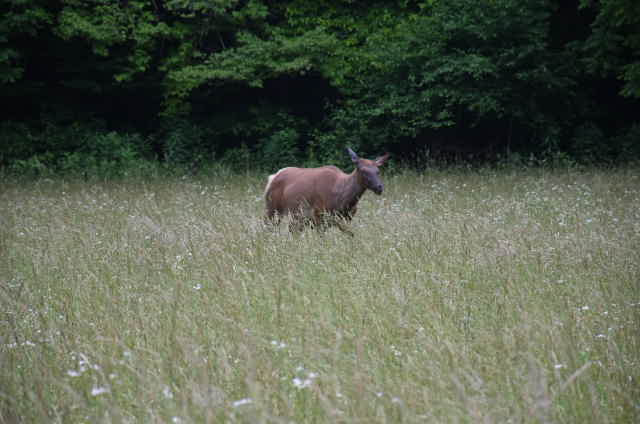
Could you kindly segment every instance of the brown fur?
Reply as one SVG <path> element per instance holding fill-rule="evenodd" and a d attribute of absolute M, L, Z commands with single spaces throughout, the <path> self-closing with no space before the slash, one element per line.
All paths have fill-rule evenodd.
<path fill-rule="evenodd" d="M 353 151 L 349 150 L 352 159 L 357 168 L 349 175 L 334 166 L 326 166 L 318 168 L 284 168 L 269 177 L 265 190 L 266 208 L 266 220 L 277 225 L 281 216 L 289 214 L 291 217 L 290 230 L 301 230 L 306 223 L 310 224 L 318 228 L 322 228 L 331 225 L 337 225 L 342 231 L 352 234 L 344 225 L 343 221 L 350 221 L 356 212 L 358 201 L 366 189 L 370 189 L 377 194 L 382 194 L 383 186 L 378 173 L 378 168 L 389 158 L 387 154 L 375 160 L 360 159 Z"/>

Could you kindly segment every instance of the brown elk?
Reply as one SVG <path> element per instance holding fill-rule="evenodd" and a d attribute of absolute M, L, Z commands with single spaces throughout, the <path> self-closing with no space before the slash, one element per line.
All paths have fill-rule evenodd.
<path fill-rule="evenodd" d="M 278 225 L 282 216 L 288 214 L 290 218 L 289 231 L 302 230 L 306 223 L 318 228 L 324 228 L 334 224 L 341 230 L 350 235 L 354 234 L 344 226 L 344 221 L 350 221 L 356 213 L 358 201 L 367 188 L 380 196 L 384 187 L 379 174 L 379 168 L 389 158 L 389 152 L 374 160 L 359 158 L 357 154 L 348 148 L 347 151 L 357 168 L 349 175 L 334 166 L 325 166 L 317 168 L 304 168 L 286 167 L 269 176 L 264 194 L 266 202 L 266 222 Z"/>

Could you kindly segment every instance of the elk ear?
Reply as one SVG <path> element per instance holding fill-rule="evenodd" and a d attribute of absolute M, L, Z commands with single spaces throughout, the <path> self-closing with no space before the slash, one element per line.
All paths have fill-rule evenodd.
<path fill-rule="evenodd" d="M 381 166 L 386 162 L 390 155 L 390 153 L 386 152 L 383 156 L 379 157 L 375 160 L 375 162 L 377 166 Z"/>
<path fill-rule="evenodd" d="M 354 163 L 358 163 L 359 159 L 358 155 L 352 150 L 351 149 L 347 147 L 347 150 L 351 158 L 351 159 Z"/>

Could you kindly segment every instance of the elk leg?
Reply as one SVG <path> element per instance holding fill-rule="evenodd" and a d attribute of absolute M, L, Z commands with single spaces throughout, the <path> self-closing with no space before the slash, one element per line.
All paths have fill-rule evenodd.
<path fill-rule="evenodd" d="M 319 210 L 315 210 L 313 214 L 312 223 L 314 228 L 319 231 L 323 232 L 327 230 L 329 226 L 329 224 L 327 220 L 326 212 L 321 211 Z"/>
<path fill-rule="evenodd" d="M 265 225 L 269 226 L 278 227 L 280 223 L 280 215 L 276 210 L 272 208 L 268 208 L 265 215 L 264 220 Z"/>
<path fill-rule="evenodd" d="M 292 233 L 300 233 L 303 231 L 307 221 L 303 215 L 299 213 L 291 213 L 289 216 L 289 231 Z"/>
<path fill-rule="evenodd" d="M 352 237 L 354 237 L 354 234 L 341 219 L 337 218 L 334 218 L 335 225 L 343 232 Z"/>
<path fill-rule="evenodd" d="M 352 231 L 349 228 L 347 224 L 351 221 L 352 215 L 351 213 L 341 214 L 343 213 L 336 213 L 330 217 L 332 223 L 336 226 L 343 232 L 353 237 L 354 235 Z"/>

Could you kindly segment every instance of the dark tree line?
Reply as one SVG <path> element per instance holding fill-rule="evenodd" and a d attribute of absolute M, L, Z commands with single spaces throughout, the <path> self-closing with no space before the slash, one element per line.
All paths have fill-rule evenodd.
<path fill-rule="evenodd" d="M 558 157 L 601 162 L 628 160 L 640 157 L 640 2 L 633 0 L 426 0 L 422 1 L 196 0 L 3 0 L 0 21 L 0 81 L 5 111 L 0 129 L 0 166 L 21 170 L 71 170 L 94 167 L 110 170 L 148 160 L 178 165 L 222 160 L 240 167 L 250 162 L 268 168 L 295 163 L 344 162 L 345 144 L 365 154 L 388 150 L 404 158 L 431 157 L 491 160 L 501 157 Z"/>

